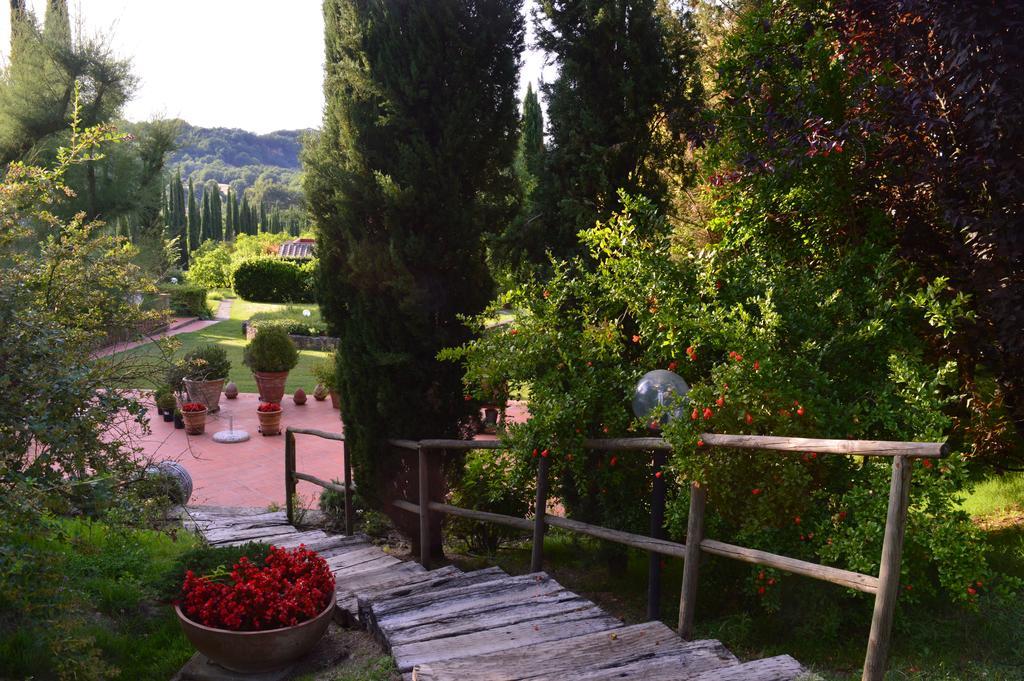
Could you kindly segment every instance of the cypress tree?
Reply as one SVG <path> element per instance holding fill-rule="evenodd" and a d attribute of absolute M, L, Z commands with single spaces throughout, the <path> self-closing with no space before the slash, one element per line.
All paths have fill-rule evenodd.
<path fill-rule="evenodd" d="M 351 455 L 363 498 L 389 515 L 417 543 L 416 520 L 387 503 L 402 480 L 403 457 L 382 452 L 388 437 L 459 436 L 461 425 L 476 412 L 478 406 L 464 400 L 460 366 L 436 359 L 439 350 L 468 341 L 469 334 L 457 316 L 482 311 L 493 292 L 482 241 L 483 232 L 503 217 L 515 186 L 507 171 L 514 157 L 518 119 L 516 85 L 523 35 L 521 0 L 436 0 L 427 4 L 392 0 L 325 0 L 326 60 L 326 106 L 322 132 L 305 150 L 305 189 L 317 227 L 323 314 L 340 340 L 337 371 L 346 433 L 346 453 Z M 433 470 L 437 491 L 442 492 L 440 469 Z"/>
<path fill-rule="evenodd" d="M 184 206 L 184 199 L 180 168 L 176 172 L 168 189 L 167 213 L 169 217 L 167 222 L 172 234 L 179 238 L 179 266 L 183 269 L 187 269 L 189 262 L 188 229 Z"/>
<path fill-rule="evenodd" d="M 201 217 L 196 197 L 195 188 L 191 176 L 188 183 L 188 203 L 187 214 L 189 251 L 193 251 L 200 246 L 202 240 Z"/>
<path fill-rule="evenodd" d="M 552 0 L 543 3 L 535 22 L 538 43 L 559 66 L 559 77 L 544 88 L 548 104 L 550 147 L 537 191 L 539 221 L 543 226 L 543 241 L 557 256 L 568 257 L 580 251 L 576 233 L 622 208 L 617 191 L 643 195 L 662 207 L 667 191 L 663 171 L 686 174 L 685 145 L 678 140 L 685 134 L 696 140 L 697 120 L 702 100 L 696 33 L 689 13 L 672 7 L 666 0 L 595 0 L 584 4 L 574 0 Z M 520 249 L 538 263 L 547 260 L 542 250 L 523 242 Z"/>
<path fill-rule="evenodd" d="M 211 200 L 211 196 L 210 192 L 204 189 L 201 217 L 200 244 L 212 238 L 212 223 Z"/>
<path fill-rule="evenodd" d="M 223 241 L 223 227 L 222 204 L 219 185 L 215 180 L 208 180 L 204 187 L 204 198 L 209 197 L 210 211 L 210 217 L 207 237 L 216 241 Z"/>
<path fill-rule="evenodd" d="M 67 0 L 48 0 L 43 31 L 45 37 L 54 45 L 71 47 L 71 29 L 67 4 Z"/>

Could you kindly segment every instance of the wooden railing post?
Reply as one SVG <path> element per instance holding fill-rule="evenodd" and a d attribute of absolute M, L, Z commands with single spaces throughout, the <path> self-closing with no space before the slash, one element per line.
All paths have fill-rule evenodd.
<path fill-rule="evenodd" d="M 685 640 L 692 640 L 701 549 L 700 544 L 703 538 L 703 526 L 706 501 L 706 489 L 698 482 L 691 483 L 688 523 L 685 544 L 684 569 L 681 589 L 678 626 L 679 635 Z"/>
<path fill-rule="evenodd" d="M 666 461 L 666 452 L 662 450 L 655 450 L 653 457 L 653 474 L 651 506 L 650 531 L 651 538 L 661 539 L 664 519 L 666 487 L 663 475 L 659 475 Z M 649 552 L 647 621 L 660 620 L 661 578 L 661 563 L 663 559 L 661 555 L 653 551 Z"/>
<path fill-rule="evenodd" d="M 535 515 L 531 563 L 531 572 L 540 572 L 543 567 L 543 548 L 546 526 L 545 520 L 547 505 L 549 478 L 550 458 L 543 456 L 539 460 L 536 487 Z"/>
<path fill-rule="evenodd" d="M 417 448 L 418 458 L 419 522 L 420 546 L 420 562 L 425 568 L 429 568 L 431 546 L 429 506 L 430 500 L 428 458 L 427 451 L 421 446 Z"/>
<path fill-rule="evenodd" d="M 293 522 L 294 510 L 294 499 L 296 492 L 297 481 L 294 476 L 296 465 L 296 453 L 295 434 L 286 429 L 285 467 L 286 516 L 289 524 Z"/>
<path fill-rule="evenodd" d="M 352 468 L 344 441 L 342 441 L 344 484 L 345 489 L 344 498 L 345 529 L 346 535 L 352 536 L 353 532 L 352 484 Z"/>
<path fill-rule="evenodd" d="M 893 619 L 899 584 L 901 557 L 904 539 L 912 460 L 904 456 L 896 456 L 893 462 L 887 514 L 879 575 L 879 586 L 876 596 L 866 656 L 861 681 L 881 681 L 885 673 Z"/>

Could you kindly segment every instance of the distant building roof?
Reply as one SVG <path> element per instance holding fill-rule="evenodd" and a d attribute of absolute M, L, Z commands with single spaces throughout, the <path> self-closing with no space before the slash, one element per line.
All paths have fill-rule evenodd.
<path fill-rule="evenodd" d="M 312 259 L 315 245 L 315 239 L 295 239 L 297 240 L 288 241 L 281 244 L 278 250 L 278 257 L 292 259 Z"/>

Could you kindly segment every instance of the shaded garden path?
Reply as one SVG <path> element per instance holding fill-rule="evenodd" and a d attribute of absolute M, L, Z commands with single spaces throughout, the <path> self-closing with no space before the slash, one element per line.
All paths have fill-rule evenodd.
<path fill-rule="evenodd" d="M 661 622 L 627 625 L 561 585 L 543 572 L 512 576 L 495 567 L 465 573 L 452 565 L 429 571 L 419 565 L 391 556 L 361 535 L 329 535 L 321 530 L 300 531 L 288 523 L 284 513 L 245 508 L 197 507 L 182 511 L 185 527 L 199 532 L 210 544 L 224 546 L 259 540 L 289 548 L 302 544 L 322 554 L 337 578 L 337 619 L 344 625 L 364 627 L 392 654 L 404 680 L 433 681 L 572 679 L 591 681 L 622 679 L 709 681 L 713 680 L 788 681 L 805 673 L 797 661 L 786 655 L 743 663 L 716 640 L 684 641 Z"/>

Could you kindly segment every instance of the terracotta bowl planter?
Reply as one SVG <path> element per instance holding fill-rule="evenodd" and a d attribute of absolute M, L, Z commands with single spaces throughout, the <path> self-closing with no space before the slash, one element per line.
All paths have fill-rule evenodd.
<path fill-rule="evenodd" d="M 204 433 L 208 408 L 201 411 L 195 412 L 182 411 L 182 415 L 184 422 L 186 433 L 190 435 L 199 435 Z"/>
<path fill-rule="evenodd" d="M 178 605 L 174 608 L 184 634 L 196 649 L 218 664 L 230 670 L 243 673 L 266 672 L 280 669 L 304 656 L 316 645 L 328 628 L 335 608 L 335 601 L 332 597 L 330 604 L 316 618 L 294 626 L 264 631 L 246 632 L 231 631 L 204 626 L 187 618 Z"/>
<path fill-rule="evenodd" d="M 221 379 L 212 380 L 201 380 L 184 379 L 184 384 L 190 401 L 197 402 L 206 405 L 210 413 L 215 413 L 219 411 L 219 399 L 226 379 Z"/>
<path fill-rule="evenodd" d="M 259 392 L 261 402 L 273 402 L 280 403 L 284 396 L 286 380 L 289 372 L 262 372 L 256 371 L 252 373 Z"/>
<path fill-rule="evenodd" d="M 281 434 L 281 425 L 282 409 L 271 412 L 257 411 L 260 424 L 260 431 L 264 436 L 277 435 Z"/>

